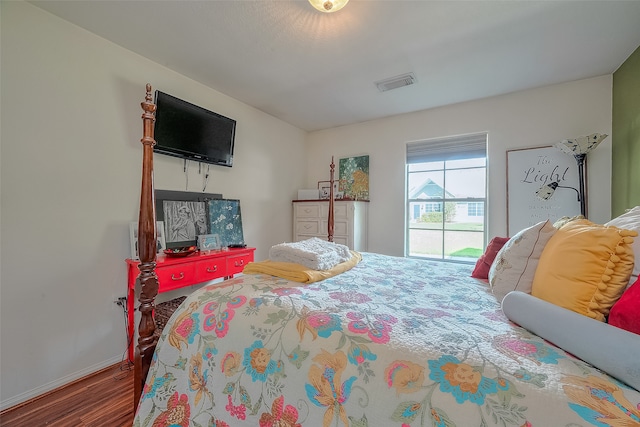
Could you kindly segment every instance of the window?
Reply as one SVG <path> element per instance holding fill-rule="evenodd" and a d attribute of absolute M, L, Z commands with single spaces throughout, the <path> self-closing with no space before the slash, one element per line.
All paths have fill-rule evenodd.
<path fill-rule="evenodd" d="M 425 212 L 442 212 L 442 203 L 424 203 L 424 208 Z"/>
<path fill-rule="evenodd" d="M 486 168 L 486 144 L 487 136 L 485 133 L 417 142 L 407 144 L 407 176 L 406 201 L 407 205 L 406 238 L 406 256 L 462 262 L 474 262 L 482 255 L 485 244 Z"/>
<path fill-rule="evenodd" d="M 484 217 L 484 203 L 472 202 L 471 202 L 467 204 L 467 215 L 469 216 L 473 216 Z"/>

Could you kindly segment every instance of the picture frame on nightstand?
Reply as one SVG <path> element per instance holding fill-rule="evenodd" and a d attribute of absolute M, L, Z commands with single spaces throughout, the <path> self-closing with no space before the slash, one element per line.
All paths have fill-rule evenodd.
<path fill-rule="evenodd" d="M 138 244 L 138 222 L 132 221 L 130 224 L 130 233 L 131 255 L 131 259 L 135 260 L 139 259 L 137 246 Z M 157 254 L 161 254 L 166 248 L 165 236 L 164 223 L 163 221 L 156 221 L 157 245 Z"/>
<path fill-rule="evenodd" d="M 209 223 L 209 232 L 212 234 L 218 234 L 220 238 L 220 243 L 222 247 L 229 247 L 233 245 L 244 245 L 242 218 L 240 206 L 240 200 L 234 199 L 217 199 L 208 201 Z"/>
<path fill-rule="evenodd" d="M 171 249 L 197 245 L 197 236 L 212 233 L 207 224 L 209 215 L 208 204 L 210 200 L 222 198 L 222 194 L 164 190 L 155 190 L 155 199 L 156 219 L 163 222 L 165 226 L 164 230 L 167 249 Z"/>
<path fill-rule="evenodd" d="M 209 234 L 205 235 L 201 235 L 197 236 L 198 244 L 198 249 L 203 252 L 211 251 L 216 250 L 221 250 L 221 245 L 220 238 L 218 234 Z"/>

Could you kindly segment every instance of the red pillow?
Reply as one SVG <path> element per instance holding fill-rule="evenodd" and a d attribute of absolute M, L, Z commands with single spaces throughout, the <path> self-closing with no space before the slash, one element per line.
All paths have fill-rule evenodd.
<path fill-rule="evenodd" d="M 617 327 L 640 335 L 640 278 L 638 278 L 623 294 L 617 302 L 612 307 L 609 314 L 608 323 Z"/>
<path fill-rule="evenodd" d="M 494 237 L 490 242 L 486 249 L 485 253 L 479 258 L 471 275 L 471 277 L 482 279 L 488 279 L 488 274 L 491 266 L 498 252 L 509 240 L 509 238 L 498 237 Z"/>

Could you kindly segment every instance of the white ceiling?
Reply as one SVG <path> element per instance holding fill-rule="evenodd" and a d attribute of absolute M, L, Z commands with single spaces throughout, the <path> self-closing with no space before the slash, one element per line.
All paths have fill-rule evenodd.
<path fill-rule="evenodd" d="M 640 1 L 522 1 L 455 1 L 351 0 L 342 11 L 331 14 L 318 13 L 306 0 L 278 1 L 108 0 L 52 1 L 31 1 L 31 3 L 113 42 L 206 85 L 305 130 L 313 131 L 536 87 L 613 73 L 640 44 Z M 381 93 L 373 82 L 413 71 L 417 84 Z"/>

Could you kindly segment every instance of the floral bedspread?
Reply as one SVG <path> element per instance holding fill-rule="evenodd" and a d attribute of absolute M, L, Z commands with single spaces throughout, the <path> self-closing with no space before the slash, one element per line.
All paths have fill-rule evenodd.
<path fill-rule="evenodd" d="M 469 277 L 472 268 L 468 266 L 400 258 L 364 253 L 362 262 L 349 271 L 327 280 L 307 285 L 263 275 L 242 275 L 224 282 L 205 286 L 188 297 L 164 328 L 133 425 L 138 426 L 249 426 L 272 427 L 314 426 L 450 426 L 640 426 L 640 393 L 508 321 L 487 286 Z"/>

